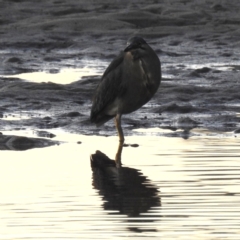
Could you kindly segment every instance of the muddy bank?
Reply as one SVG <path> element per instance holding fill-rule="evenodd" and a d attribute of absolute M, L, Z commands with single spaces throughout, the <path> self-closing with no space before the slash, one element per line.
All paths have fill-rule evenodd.
<path fill-rule="evenodd" d="M 21 80 L 15 77 L 7 78 L 9 74 L 44 71 L 54 74 L 64 68 L 84 68 L 84 60 L 99 60 L 99 65 L 102 71 L 117 53 L 124 48 L 127 39 L 133 35 L 142 35 L 156 51 L 162 63 L 163 80 L 159 90 L 153 100 L 136 112 L 122 117 L 125 135 L 138 134 L 130 130 L 141 128 L 152 128 L 157 127 L 173 130 L 171 134 L 162 132 L 163 135 L 180 136 L 184 132 L 188 137 L 196 133 L 191 129 L 205 128 L 212 132 L 234 132 L 236 137 L 240 127 L 239 115 L 240 109 L 240 97 L 239 93 L 240 85 L 240 32 L 239 28 L 240 18 L 239 10 L 240 6 L 239 1 L 184 1 L 180 0 L 170 1 L 102 1 L 41 1 L 34 4 L 26 0 L 1 1 L 0 34 L 0 49 L 1 53 L 0 72 L 0 130 L 35 129 L 48 129 L 62 128 L 68 131 L 83 134 L 99 134 L 108 136 L 116 133 L 112 120 L 101 128 L 97 128 L 89 122 L 89 116 L 92 94 L 101 76 L 86 77 L 70 84 L 58 84 L 49 82 L 37 83 Z"/>
<path fill-rule="evenodd" d="M 46 139 L 36 138 L 32 138 L 20 136 L 9 135 L 5 135 L 1 133 L 0 134 L 0 150 L 7 150 L 22 151 L 35 148 L 39 148 L 48 147 L 53 145 L 60 144 L 58 141 L 51 141 Z"/>

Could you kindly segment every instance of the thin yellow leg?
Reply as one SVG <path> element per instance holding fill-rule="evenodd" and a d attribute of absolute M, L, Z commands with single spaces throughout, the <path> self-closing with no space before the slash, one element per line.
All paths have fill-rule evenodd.
<path fill-rule="evenodd" d="M 117 114 L 115 118 L 115 122 L 116 128 L 118 132 L 119 138 L 119 140 L 123 145 L 124 141 L 124 136 L 123 131 L 121 125 L 121 114 Z"/>

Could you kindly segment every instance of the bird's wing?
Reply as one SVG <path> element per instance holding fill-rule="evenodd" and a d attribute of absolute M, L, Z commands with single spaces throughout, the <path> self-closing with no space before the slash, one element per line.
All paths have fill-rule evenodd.
<path fill-rule="evenodd" d="M 100 116 L 102 112 L 108 105 L 109 104 L 113 102 L 116 97 L 120 95 L 123 90 L 123 86 L 121 86 L 122 78 L 122 73 L 121 68 L 124 57 L 124 52 L 122 52 L 113 60 L 105 71 L 99 84 L 97 88 L 94 96 L 93 103 L 91 111 L 91 118 L 90 116 L 91 121 L 97 123 Z"/>
<path fill-rule="evenodd" d="M 103 80 L 104 78 L 105 77 L 110 73 L 116 69 L 117 69 L 119 65 L 123 62 L 124 54 L 124 52 L 120 52 L 118 56 L 112 61 L 106 69 L 102 77 Z"/>

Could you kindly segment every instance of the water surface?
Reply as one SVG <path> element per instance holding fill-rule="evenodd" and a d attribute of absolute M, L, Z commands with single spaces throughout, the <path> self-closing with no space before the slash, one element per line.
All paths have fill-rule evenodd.
<path fill-rule="evenodd" d="M 240 167 L 239 138 L 231 136 L 227 137 L 212 136 L 194 137 L 186 140 L 181 138 L 170 138 L 150 135 L 148 136 L 126 137 L 127 144 L 139 144 L 139 147 L 124 147 L 122 156 L 123 168 L 121 172 L 113 168 L 104 173 L 97 172 L 93 173 L 90 166 L 90 157 L 96 150 L 100 150 L 110 157 L 114 158 L 118 142 L 117 137 L 103 137 L 76 135 L 55 131 L 57 140 L 66 140 L 63 144 L 47 148 L 22 151 L 1 151 L 0 166 L 1 181 L 0 186 L 0 206 L 1 216 L 0 239 L 105 239 L 109 237 L 116 239 L 130 238 L 141 239 L 148 237 L 154 237 L 168 239 L 239 239 L 240 235 L 239 225 L 240 221 L 240 200 L 239 179 Z"/>

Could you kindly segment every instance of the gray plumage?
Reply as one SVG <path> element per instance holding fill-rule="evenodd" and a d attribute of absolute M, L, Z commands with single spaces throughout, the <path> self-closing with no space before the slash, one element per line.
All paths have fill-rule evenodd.
<path fill-rule="evenodd" d="M 154 51 L 145 41 L 145 40 L 139 37 L 133 37 L 128 41 L 126 49 L 119 54 L 110 64 L 105 71 L 95 92 L 91 112 L 90 120 L 98 126 L 99 126 L 118 115 L 121 119 L 121 115 L 130 113 L 138 109 L 149 101 L 157 91 L 161 81 L 161 66 L 159 58 Z"/>

